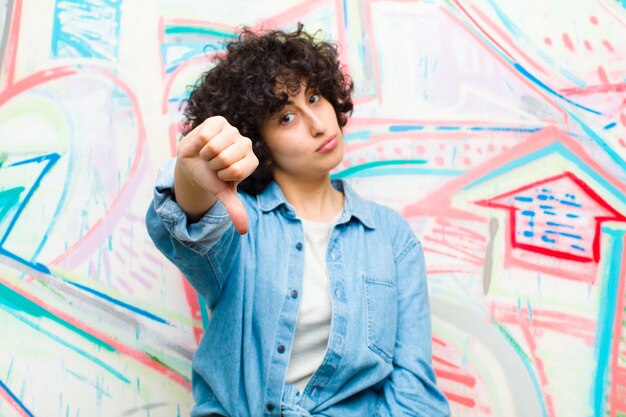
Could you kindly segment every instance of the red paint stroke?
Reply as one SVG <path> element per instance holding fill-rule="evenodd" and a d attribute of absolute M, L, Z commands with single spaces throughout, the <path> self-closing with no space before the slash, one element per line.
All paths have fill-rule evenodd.
<path fill-rule="evenodd" d="M 597 17 L 596 17 L 592 15 L 589 19 L 590 21 L 593 25 L 597 25 L 598 24 L 598 20 Z"/>
<path fill-rule="evenodd" d="M 436 357 L 434 354 L 432 359 L 434 363 L 440 364 L 446 366 L 446 367 L 455 369 L 459 369 L 460 368 L 456 365 L 437 356 Z"/>
<path fill-rule="evenodd" d="M 136 116 L 137 134 L 137 152 L 132 162 L 128 177 L 121 187 L 118 195 L 111 204 L 109 209 L 89 230 L 80 241 L 76 242 L 61 255 L 51 261 L 49 265 L 57 265 L 62 262 L 66 268 L 71 268 L 77 265 L 97 248 L 97 243 L 107 239 L 110 231 L 124 215 L 127 209 L 122 203 L 132 197 L 141 184 L 142 179 L 147 167 L 147 160 L 144 148 L 146 141 L 146 132 L 140 105 L 136 96 L 127 84 L 126 84 L 114 74 L 102 71 L 99 75 L 109 79 L 126 94 L 130 100 Z"/>
<path fill-rule="evenodd" d="M 449 392 L 444 390 L 443 393 L 446 398 L 450 401 L 457 403 L 469 408 L 473 408 L 477 405 L 476 404 L 475 400 L 469 397 L 463 396 Z"/>
<path fill-rule="evenodd" d="M 598 324 L 594 321 L 581 316 L 540 309 L 532 309 L 532 320 L 530 310 L 525 307 L 518 308 L 507 304 L 497 303 L 490 304 L 490 313 L 492 317 L 496 322 L 504 324 L 512 324 L 517 325 L 522 323 L 528 326 L 534 330 L 549 330 L 562 333 L 579 339 L 583 341 L 589 346 L 593 346 L 595 339 L 595 332 Z"/>
<path fill-rule="evenodd" d="M 622 262 L 620 268 L 617 303 L 615 314 L 611 355 L 611 370 L 612 374 L 611 389 L 609 400 L 609 406 L 611 410 L 610 417 L 616 417 L 619 411 L 626 411 L 626 403 L 624 403 L 624 392 L 622 392 L 626 386 L 626 369 L 619 366 L 621 356 L 619 351 L 620 343 L 625 334 L 623 321 L 625 317 L 624 313 L 626 293 L 626 250 L 621 255 Z M 626 247 L 626 237 L 623 237 L 622 247 Z"/>
<path fill-rule="evenodd" d="M 185 275 L 180 274 L 179 278 L 182 280 L 185 297 L 189 307 L 192 320 L 192 326 L 195 339 L 198 345 L 204 333 L 202 316 L 201 311 L 201 307 L 198 300 L 198 295 L 194 288 L 192 287 L 184 276 Z"/>
<path fill-rule="evenodd" d="M 196 64 L 201 67 L 207 64 L 207 62 L 219 57 L 224 56 L 224 52 L 216 52 L 212 54 L 203 55 L 194 57 L 183 62 L 179 65 L 176 68 L 172 73 L 166 76 L 166 81 L 163 90 L 163 94 L 161 106 L 161 110 L 164 115 L 168 113 L 168 108 L 169 100 L 173 83 L 177 76 L 186 69 Z"/>
<path fill-rule="evenodd" d="M 586 87 L 578 88 L 579 87 L 572 88 L 568 88 L 560 90 L 560 93 L 564 95 L 583 95 L 598 94 L 612 92 L 620 93 L 626 91 L 626 83 L 609 84 L 606 78 L 605 84 L 599 85 L 591 85 Z"/>
<path fill-rule="evenodd" d="M 0 106 L 12 98 L 28 90 L 48 82 L 61 78 L 73 75 L 78 74 L 77 70 L 68 66 L 64 66 L 45 70 L 33 74 L 12 85 L 0 93 Z"/>
<path fill-rule="evenodd" d="M 584 40 L 584 45 L 587 50 L 591 51 L 593 50 L 591 45 L 589 41 L 588 40 Z"/>
<path fill-rule="evenodd" d="M 436 374 L 438 379 L 445 379 L 450 380 L 465 386 L 469 388 L 473 388 L 476 384 L 476 380 L 473 376 L 458 372 L 454 372 L 446 371 L 441 369 L 435 368 L 434 370 Z"/>
<path fill-rule="evenodd" d="M 50 305 L 43 300 L 16 286 L 0 277 L 0 283 L 21 295 L 41 307 L 45 309 L 53 315 L 77 328 L 93 337 L 109 345 L 122 355 L 129 357 L 161 374 L 176 383 L 190 390 L 190 381 L 184 376 L 172 369 L 155 360 L 147 354 L 122 343 L 117 338 L 110 335 L 77 319 L 75 315 L 71 315 Z"/>
<path fill-rule="evenodd" d="M 508 71 L 523 84 L 543 99 L 557 112 L 563 117 L 560 123 L 567 124 L 569 117 L 565 111 L 560 107 L 536 85 L 527 78 L 523 76 L 513 67 L 508 63 L 499 55 L 481 38 L 454 15 L 443 6 L 439 8 L 455 23 L 477 41 L 478 45 L 483 46 L 483 49 L 502 65 L 502 67 Z M 454 0 L 458 3 L 458 0 Z"/>
<path fill-rule="evenodd" d="M 376 46 L 373 41 L 375 32 L 373 27 L 371 15 L 371 0 L 367 0 L 363 8 L 364 14 L 364 18 L 365 32 L 367 35 L 368 40 L 367 45 L 371 54 L 376 86 L 376 94 L 378 98 L 378 102 L 382 104 L 383 99 L 380 72 L 378 64 L 378 54 Z"/>
<path fill-rule="evenodd" d="M 528 327 L 528 324 L 520 324 L 519 326 L 523 333 L 525 339 L 528 345 L 533 362 L 539 378 L 539 382 L 541 386 L 541 393 L 543 396 L 547 411 L 549 417 L 556 417 L 554 406 L 551 395 L 549 393 L 549 382 L 541 359 L 537 356 L 536 349 L 536 343 Z"/>
<path fill-rule="evenodd" d="M 7 87 L 9 87 L 13 84 L 15 75 L 15 69 L 19 39 L 22 15 L 22 0 L 15 0 L 13 14 L 9 22 L 11 29 L 8 35 L 7 42 L 4 54 L 2 58 L 3 66 L 3 71 L 6 73 Z"/>
<path fill-rule="evenodd" d="M 609 41 L 605 39 L 604 41 L 603 39 L 603 45 L 606 47 L 609 52 L 613 53 L 615 52 L 613 47 L 611 43 Z"/>
<path fill-rule="evenodd" d="M 545 37 L 544 39 L 544 43 L 549 46 L 553 45 L 552 44 L 552 40 L 548 37 Z"/>
<path fill-rule="evenodd" d="M 165 25 L 163 17 L 160 17 L 157 29 L 157 35 L 158 45 L 160 46 L 164 45 L 165 41 Z M 160 52 L 159 57 L 161 72 L 162 79 L 166 78 L 166 71 L 164 54 Z"/>
<path fill-rule="evenodd" d="M 442 339 L 432 336 L 432 342 L 439 345 L 444 346 L 444 347 L 447 346 L 447 342 L 446 344 Z"/>
<path fill-rule="evenodd" d="M 604 66 L 599 66 L 598 69 L 598 75 L 600 80 L 602 84 L 607 85 L 611 84 L 610 83 L 607 76 L 606 72 L 603 67 Z"/>
<path fill-rule="evenodd" d="M 572 42 L 568 34 L 564 33 L 563 32 L 562 37 L 563 41 L 566 48 L 573 52 L 574 52 L 574 47 Z"/>
<path fill-rule="evenodd" d="M 509 242 L 513 248 L 519 248 L 556 258 L 584 262 L 598 262 L 600 258 L 600 247 L 601 223 L 605 221 L 626 221 L 626 217 L 618 212 L 603 199 L 588 185 L 573 174 L 569 172 L 543 179 L 539 181 L 527 184 L 516 189 L 486 200 L 476 201 L 475 204 L 488 207 L 504 209 L 509 212 Z M 534 245 L 517 242 L 516 212 L 520 208 L 507 204 L 503 204 L 495 201 L 522 194 L 527 190 L 537 188 L 545 184 L 560 180 L 566 178 L 573 182 L 593 201 L 594 207 L 601 215 L 594 215 L 595 223 L 595 231 L 593 243 L 593 257 L 582 256 Z"/>
<path fill-rule="evenodd" d="M 170 156 L 173 157 L 177 155 L 178 137 L 179 133 L 181 133 L 180 131 L 180 127 L 178 123 L 171 123 L 168 130 L 170 150 Z"/>

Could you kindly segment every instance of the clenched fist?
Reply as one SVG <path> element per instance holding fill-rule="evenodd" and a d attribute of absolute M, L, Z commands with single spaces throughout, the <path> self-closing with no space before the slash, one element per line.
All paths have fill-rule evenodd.
<path fill-rule="evenodd" d="M 224 204 L 237 231 L 241 234 L 247 233 L 248 222 L 244 207 L 236 192 L 236 185 L 253 173 L 259 162 L 253 152 L 251 140 L 243 136 L 220 115 L 209 118 L 186 135 L 178 145 L 175 173 L 175 199 L 191 221 L 196 221 L 219 200 Z"/>

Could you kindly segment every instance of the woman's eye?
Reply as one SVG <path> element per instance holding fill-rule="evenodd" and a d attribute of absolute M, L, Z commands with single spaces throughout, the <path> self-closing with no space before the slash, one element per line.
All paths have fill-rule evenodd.
<path fill-rule="evenodd" d="M 309 103 L 313 104 L 314 103 L 318 102 L 320 99 L 320 95 L 318 94 L 314 94 L 309 97 Z"/>
<path fill-rule="evenodd" d="M 281 124 L 285 124 L 291 122 L 294 118 L 295 116 L 291 113 L 289 113 L 282 116 L 280 120 Z"/>

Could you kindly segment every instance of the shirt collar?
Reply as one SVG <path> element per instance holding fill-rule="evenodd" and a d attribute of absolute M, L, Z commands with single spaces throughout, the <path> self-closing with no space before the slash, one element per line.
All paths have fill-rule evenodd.
<path fill-rule="evenodd" d="M 331 182 L 336 189 L 344 193 L 344 208 L 339 223 L 347 223 L 353 216 L 369 229 L 375 229 L 375 224 L 372 212 L 371 206 L 362 198 L 346 183 L 342 180 L 336 179 Z M 257 199 L 259 206 L 262 211 L 267 212 L 274 210 L 283 205 L 287 206 L 290 210 L 294 210 L 287 201 L 281 189 L 275 181 L 270 182 L 263 191 L 257 195 Z"/>

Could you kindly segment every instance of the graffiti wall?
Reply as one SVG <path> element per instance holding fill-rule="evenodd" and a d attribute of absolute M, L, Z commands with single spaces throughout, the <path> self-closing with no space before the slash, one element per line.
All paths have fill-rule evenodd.
<path fill-rule="evenodd" d="M 158 166 L 175 153 L 181 102 L 193 82 L 241 26 L 294 28 L 297 22 L 340 45 L 342 61 L 354 79 L 356 108 L 345 132 L 346 156 L 334 175 L 346 179 L 364 196 L 396 208 L 409 220 L 426 253 L 433 319 L 434 364 L 440 385 L 450 401 L 454 416 L 535 417 L 626 416 L 626 3 L 622 0 L 576 1 L 418 0 L 234 0 L 229 2 L 96 0 L 0 1 L 0 416 L 187 416 L 191 407 L 190 360 L 208 317 L 205 307 L 177 270 L 156 251 L 147 236 L 143 219 Z"/>

